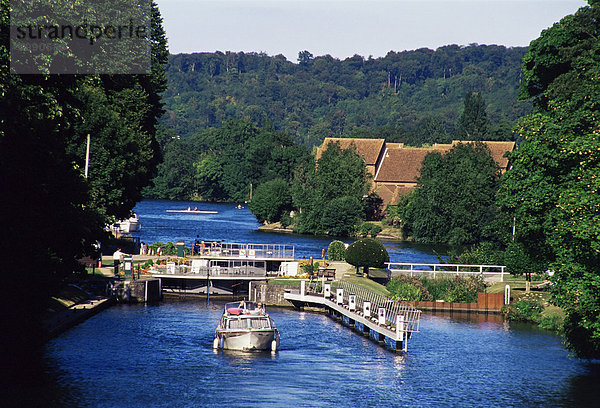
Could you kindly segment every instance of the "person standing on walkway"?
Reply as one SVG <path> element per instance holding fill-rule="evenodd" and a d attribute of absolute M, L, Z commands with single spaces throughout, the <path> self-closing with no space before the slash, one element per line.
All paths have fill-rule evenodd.
<path fill-rule="evenodd" d="M 115 277 L 119 277 L 119 266 L 124 256 L 124 252 L 121 252 L 121 248 L 118 248 L 113 254 L 114 269 L 114 273 Z"/>

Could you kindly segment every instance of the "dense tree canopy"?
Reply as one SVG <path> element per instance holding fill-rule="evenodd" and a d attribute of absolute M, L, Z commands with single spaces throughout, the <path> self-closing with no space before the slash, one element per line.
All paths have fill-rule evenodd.
<path fill-rule="evenodd" d="M 499 180 L 499 167 L 494 161 L 485 145 L 479 143 L 457 144 L 445 155 L 438 153 L 430 153 L 425 157 L 416 189 L 409 196 L 402 215 L 404 232 L 419 242 L 442 243 L 457 245 L 476 243 L 482 238 L 484 229 L 494 217 L 494 202 Z"/>
<path fill-rule="evenodd" d="M 499 196 L 502 209 L 516 218 L 516 239 L 524 248 L 530 258 L 536 261 L 542 271 L 549 268 L 554 270 L 553 302 L 566 310 L 565 334 L 569 347 L 581 356 L 600 358 L 600 179 L 600 62 L 600 4 L 591 1 L 592 6 L 583 8 L 573 15 L 564 18 L 531 43 L 529 52 L 524 60 L 522 96 L 535 98 L 538 108 L 537 112 L 522 119 L 518 125 L 518 132 L 525 140 L 511 157 L 513 168 L 505 174 Z"/>
<path fill-rule="evenodd" d="M 456 138 L 459 140 L 476 140 L 478 141 L 487 140 L 489 121 L 487 117 L 486 106 L 482 96 L 478 93 L 470 92 L 465 96 L 464 103 L 464 108 L 457 121 Z"/>
<path fill-rule="evenodd" d="M 182 54 L 171 56 L 167 72 L 169 84 L 164 100 L 167 111 L 162 123 L 184 138 L 190 138 L 202 129 L 221 126 L 231 119 L 245 119 L 264 127 L 268 121 L 275 130 L 287 133 L 297 142 L 308 146 L 319 145 L 325 137 L 360 133 L 363 137 L 384 128 L 391 132 L 390 142 L 402 142 L 417 145 L 424 143 L 445 142 L 439 136 L 452 135 L 465 95 L 474 91 L 488 102 L 487 113 L 494 134 L 501 138 L 511 138 L 510 128 L 517 118 L 530 112 L 530 103 L 515 100 L 519 87 L 521 59 L 527 49 L 479 45 L 460 46 L 449 45 L 433 50 L 424 48 L 412 51 L 392 52 L 381 58 L 365 58 L 357 55 L 340 61 L 328 55 L 315 57 L 308 51 L 300 51 L 297 65 L 280 55 L 271 57 L 263 53 L 239 53 L 227 52 Z"/>
<path fill-rule="evenodd" d="M 188 199 L 198 198 L 209 201 L 218 201 L 241 202 L 249 200 L 251 189 L 278 177 L 290 183 L 297 165 L 308 160 L 308 153 L 305 148 L 294 143 L 290 137 L 280 132 L 276 132 L 268 127 L 259 127 L 246 120 L 228 121 L 223 127 L 204 130 L 189 139 L 181 138 L 167 131 L 172 136 L 166 138 L 164 150 L 164 161 L 160 166 L 152 187 L 145 191 L 145 196 L 155 198 Z"/>
<path fill-rule="evenodd" d="M 354 148 L 342 150 L 338 143 L 331 143 L 325 150 L 317 163 L 310 163 L 297 169 L 293 187 L 293 198 L 294 206 L 299 209 L 299 213 L 296 217 L 294 227 L 300 233 L 323 233 L 328 232 L 334 235 L 348 235 L 354 228 L 363 212 L 362 200 L 370 188 L 370 182 L 364 161 Z"/>
<path fill-rule="evenodd" d="M 0 194 L 0 219 L 1 224 L 0 253 L 8 261 L 1 264 L 0 271 L 9 289 L 0 297 L 2 349 L 12 351 L 11 357 L 19 358 L 17 345 L 26 348 L 42 340 L 41 334 L 35 332 L 50 295 L 79 267 L 75 259 L 91 252 L 93 243 L 104 236 L 104 225 L 115 218 L 128 215 L 141 196 L 140 191 L 150 181 L 159 158 L 155 135 L 156 119 L 162 114 L 161 93 L 165 88 L 164 66 L 167 58 L 166 42 L 158 9 L 153 3 L 149 39 L 152 62 L 151 72 L 145 75 L 11 75 L 9 68 L 9 3 L 3 0 L 0 9 Z M 91 157 L 88 179 L 84 177 L 87 134 L 91 135 Z M 12 367 L 3 363 L 2 368 Z"/>
<path fill-rule="evenodd" d="M 249 205 L 250 210 L 257 218 L 259 222 L 266 222 L 271 223 L 281 221 L 282 217 L 287 214 L 292 210 L 292 198 L 289 183 L 280 178 L 265 182 L 258 186 Z"/>

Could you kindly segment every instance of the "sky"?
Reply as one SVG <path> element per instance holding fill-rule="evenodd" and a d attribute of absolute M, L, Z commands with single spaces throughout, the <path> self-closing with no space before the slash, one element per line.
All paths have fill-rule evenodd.
<path fill-rule="evenodd" d="M 156 0 L 162 15 L 171 54 L 181 53 L 225 51 L 264 52 L 270 55 L 284 54 L 288 60 L 296 62 L 299 51 L 307 50 L 315 56 L 328 55 L 341 59 L 355 55 L 383 57 L 390 51 L 412 50 L 424 47 L 435 49 L 444 45 L 492 44 L 510 46 L 526 46 L 544 30 L 588 3 L 583 0 Z"/>

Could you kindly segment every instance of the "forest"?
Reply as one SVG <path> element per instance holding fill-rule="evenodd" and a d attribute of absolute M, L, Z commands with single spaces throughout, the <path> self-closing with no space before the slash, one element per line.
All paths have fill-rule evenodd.
<path fill-rule="evenodd" d="M 152 186 L 143 191 L 146 198 L 199 199 L 213 201 L 247 201 L 250 197 L 250 188 L 278 177 L 291 182 L 297 163 L 305 162 L 312 148 L 321 144 L 325 137 L 385 138 L 387 142 L 400 142 L 413 146 L 462 140 L 511 140 L 515 138 L 512 131 L 515 121 L 532 110 L 531 102 L 517 100 L 521 78 L 521 60 L 527 49 L 472 44 L 464 47 L 453 45 L 432 49 L 388 53 L 384 58 L 365 58 L 357 55 L 341 61 L 329 56 L 313 57 L 309 51 L 301 51 L 295 64 L 282 57 L 256 53 L 202 53 L 171 55 L 166 70 L 168 87 L 163 96 L 165 110 L 158 136 L 164 157 Z M 464 124 L 464 117 L 471 117 L 471 124 Z"/>
<path fill-rule="evenodd" d="M 224 52 L 171 55 L 167 67 L 168 88 L 163 97 L 166 113 L 160 122 L 184 140 L 207 128 L 223 126 L 230 119 L 242 119 L 286 133 L 297 143 L 310 148 L 321 143 L 324 138 L 343 135 L 365 137 L 374 132 L 392 142 L 404 142 L 414 145 L 445 141 L 454 134 L 456 120 L 466 93 L 477 92 L 485 99 L 491 124 L 490 139 L 498 140 L 510 138 L 510 130 L 516 119 L 531 112 L 531 104 L 516 98 L 522 78 L 521 61 L 528 48 L 473 44 L 468 46 L 449 45 L 433 50 L 425 48 L 411 51 L 390 52 L 383 58 L 356 56 L 340 60 L 327 55 L 314 57 L 309 51 L 300 51 L 297 61 L 291 62 L 281 55 L 269 56 L 263 53 Z"/>

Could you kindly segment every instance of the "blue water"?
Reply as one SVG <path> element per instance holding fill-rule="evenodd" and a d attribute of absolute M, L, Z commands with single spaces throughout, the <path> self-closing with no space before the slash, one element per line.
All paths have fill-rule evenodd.
<path fill-rule="evenodd" d="M 141 241 L 149 243 L 158 242 L 171 242 L 184 241 L 189 248 L 198 235 L 202 240 L 220 240 L 225 242 L 248 243 L 288 244 L 295 245 L 296 258 L 308 259 L 311 255 L 316 259 L 321 257 L 322 250 L 327 248 L 333 238 L 293 234 L 287 234 L 258 231 L 260 225 L 246 206 L 241 210 L 232 204 L 219 204 L 178 201 L 154 200 L 145 200 L 137 204 L 134 210 L 140 217 L 141 231 L 133 235 L 140 237 Z M 438 263 L 436 252 L 444 256 L 444 248 L 407 243 L 400 243 L 384 242 L 392 262 L 419 262 Z M 218 211 L 218 214 L 197 214 L 167 213 L 166 209 L 184 209 L 189 206 L 201 210 Z M 343 239 L 347 243 L 351 243 L 352 239 Z"/>
<path fill-rule="evenodd" d="M 100 407 L 508 407 L 597 407 L 595 384 L 600 384 L 599 368 L 569 357 L 558 337 L 527 325 L 510 326 L 492 317 L 480 316 L 470 319 L 425 315 L 421 323 L 421 331 L 410 339 L 408 354 L 400 355 L 391 352 L 321 314 L 283 309 L 269 311 L 281 332 L 281 349 L 276 353 L 236 353 L 211 350 L 212 338 L 221 313 L 222 303 L 206 304 L 205 300 L 165 302 L 156 306 L 117 306 L 101 313 L 54 340 L 47 346 L 47 375 L 55 379 L 52 388 L 43 392 L 57 395 L 57 406 Z"/>
<path fill-rule="evenodd" d="M 212 338 L 223 307 L 222 303 L 197 300 L 165 301 L 157 305 L 119 305 L 102 312 L 48 343 L 46 352 L 39 364 L 27 368 L 31 374 L 22 386 L 9 388 L 0 395 L 0 406 L 33 407 L 244 407 L 598 407 L 596 387 L 600 384 L 600 366 L 570 357 L 559 337 L 530 325 L 505 324 L 498 316 L 474 315 L 468 317 L 423 315 L 420 331 L 409 340 L 408 354 L 394 354 L 321 314 L 284 309 L 269 310 L 281 333 L 281 349 L 276 353 L 237 353 L 212 350 Z M 143 224 L 139 237 L 145 242 L 186 240 L 189 244 L 198 234 L 203 240 L 218 239 L 230 242 L 280 243 L 295 244 L 297 257 L 320 256 L 321 249 L 327 247 L 330 238 L 256 232 L 258 224 L 247 209 L 237 210 L 233 205 L 156 201 L 143 201 L 135 208 Z M 433 261 L 437 260 L 432 248 L 386 243 L 393 261 Z M 219 211 L 216 215 L 166 214 L 167 208 L 184 208 L 189 205 Z"/>

